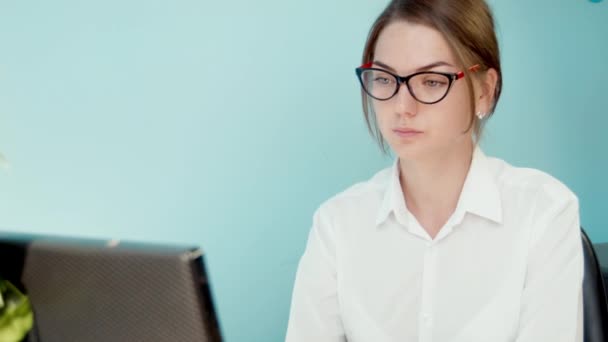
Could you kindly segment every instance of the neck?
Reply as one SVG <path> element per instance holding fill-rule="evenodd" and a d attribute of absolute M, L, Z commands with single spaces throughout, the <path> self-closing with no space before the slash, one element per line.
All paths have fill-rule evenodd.
<path fill-rule="evenodd" d="M 408 209 L 427 230 L 435 231 L 439 229 L 451 215 L 455 209 L 471 163 L 474 146 L 471 141 L 443 153 L 424 160 L 408 160 L 400 158 L 399 162 L 401 186 Z"/>

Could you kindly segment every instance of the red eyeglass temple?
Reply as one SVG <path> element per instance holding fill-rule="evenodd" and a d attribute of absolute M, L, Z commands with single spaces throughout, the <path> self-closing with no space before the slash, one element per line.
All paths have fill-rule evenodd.
<path fill-rule="evenodd" d="M 471 72 L 476 72 L 479 70 L 481 66 L 478 64 L 476 64 L 472 66 L 467 69 Z M 460 79 L 464 77 L 465 76 L 464 72 L 461 71 L 456 73 L 457 76 L 456 79 Z M 372 67 L 373 63 L 374 62 L 369 62 L 362 65 L 361 68 L 368 68 Z"/>
<path fill-rule="evenodd" d="M 481 66 L 478 64 L 476 64 L 472 66 L 467 69 L 471 72 L 477 72 L 480 68 Z M 464 77 L 465 76 L 464 72 L 461 71 L 457 73 L 457 78 L 455 79 L 460 79 Z"/>

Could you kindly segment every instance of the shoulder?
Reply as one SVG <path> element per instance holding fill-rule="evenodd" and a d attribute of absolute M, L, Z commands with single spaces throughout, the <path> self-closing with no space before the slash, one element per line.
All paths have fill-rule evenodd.
<path fill-rule="evenodd" d="M 499 187 L 503 203 L 503 208 L 511 215 L 521 215 L 520 219 L 532 223 L 533 237 L 537 238 L 548 230 L 553 231 L 560 230 L 560 226 L 565 230 L 576 230 L 580 227 L 579 216 L 579 201 L 576 194 L 560 180 L 548 173 L 535 168 L 521 167 L 516 167 L 498 158 L 488 157 L 488 166 L 491 170 Z"/>
<path fill-rule="evenodd" d="M 508 193 L 518 193 L 526 195 L 529 198 L 534 197 L 540 200 L 553 201 L 576 201 L 577 197 L 573 191 L 561 181 L 547 172 L 534 168 L 514 166 L 507 162 L 501 159 L 493 157 L 487 157 L 487 164 L 495 178 L 497 185 L 504 191 Z"/>
<path fill-rule="evenodd" d="M 393 172 L 393 167 L 387 167 L 375 173 L 372 177 L 364 181 L 356 183 L 327 199 L 320 205 L 315 215 L 340 216 L 347 213 L 355 213 L 362 214 L 361 210 L 372 210 L 380 204 L 384 196 Z"/>

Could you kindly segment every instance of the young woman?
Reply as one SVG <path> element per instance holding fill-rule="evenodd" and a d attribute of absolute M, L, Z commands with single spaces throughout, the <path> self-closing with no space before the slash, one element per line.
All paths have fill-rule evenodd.
<path fill-rule="evenodd" d="M 363 54 L 363 65 L 356 70 L 362 87 L 363 107 L 368 125 L 383 147 L 388 145 L 397 157 L 393 166 L 381 171 L 368 180 L 351 187 L 322 204 L 315 214 L 307 245 L 297 271 L 286 338 L 287 342 L 411 342 L 561 342 L 582 341 L 582 294 L 583 263 L 577 197 L 564 185 L 550 175 L 534 169 L 514 167 L 502 160 L 484 155 L 478 144 L 484 122 L 494 110 L 501 91 L 502 79 L 498 46 L 491 12 L 484 0 L 393 0 L 372 26 Z"/>

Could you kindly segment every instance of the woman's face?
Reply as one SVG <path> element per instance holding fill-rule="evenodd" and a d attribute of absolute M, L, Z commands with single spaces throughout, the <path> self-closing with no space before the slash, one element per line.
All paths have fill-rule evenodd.
<path fill-rule="evenodd" d="M 414 100 L 404 83 L 400 87 L 398 93 L 393 97 L 385 101 L 371 100 L 376 116 L 377 123 L 383 137 L 398 157 L 407 160 L 421 160 L 429 157 L 436 158 L 463 148 L 470 148 L 472 141 L 471 131 L 463 133 L 469 126 L 471 118 L 470 99 L 465 78 L 453 82 L 447 96 L 436 104 L 424 104 Z M 377 41 L 373 67 L 385 69 L 401 76 L 405 76 L 420 71 L 434 71 L 456 73 L 463 70 L 457 66 L 456 60 L 447 42 L 439 31 L 422 25 L 397 20 L 384 28 Z M 421 133 L 410 134 L 404 133 L 405 130 L 415 130 Z M 427 69 L 430 64 L 436 65 Z"/>

